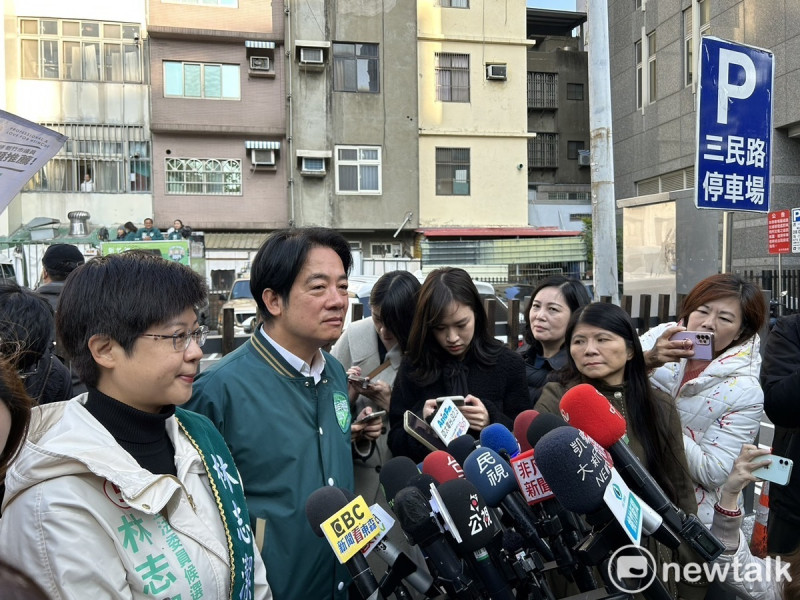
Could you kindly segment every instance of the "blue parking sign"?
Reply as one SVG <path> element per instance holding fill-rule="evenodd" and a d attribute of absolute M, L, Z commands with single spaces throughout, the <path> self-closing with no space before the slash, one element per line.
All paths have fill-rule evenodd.
<path fill-rule="evenodd" d="M 697 151 L 695 167 L 695 203 L 698 208 L 763 212 L 769 212 L 774 56 L 767 50 L 710 37 L 701 39 L 697 120 Z"/>

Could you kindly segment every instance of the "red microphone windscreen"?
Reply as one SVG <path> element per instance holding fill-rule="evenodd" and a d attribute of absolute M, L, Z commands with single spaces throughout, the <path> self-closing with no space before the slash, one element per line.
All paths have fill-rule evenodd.
<path fill-rule="evenodd" d="M 562 416 L 570 425 L 583 431 L 606 449 L 624 437 L 626 430 L 626 423 L 624 418 L 596 388 L 589 384 L 580 384 L 566 391 L 560 402 L 560 409 Z"/>
<path fill-rule="evenodd" d="M 430 475 L 440 484 L 454 479 L 465 478 L 464 473 L 461 466 L 452 455 L 444 451 L 434 451 L 427 455 L 423 462 L 423 473 Z"/>
<path fill-rule="evenodd" d="M 532 421 L 539 416 L 539 412 L 535 410 L 530 409 L 521 412 L 514 420 L 513 433 L 519 444 L 522 452 L 532 449 L 527 439 L 527 432 Z"/>

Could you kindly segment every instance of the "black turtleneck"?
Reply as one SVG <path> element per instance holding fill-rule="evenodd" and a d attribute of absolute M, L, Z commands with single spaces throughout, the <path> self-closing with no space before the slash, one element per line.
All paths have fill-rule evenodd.
<path fill-rule="evenodd" d="M 89 388 L 85 409 L 105 427 L 121 447 L 131 454 L 141 467 L 155 474 L 177 474 L 174 459 L 175 452 L 174 447 L 166 431 L 166 420 L 176 412 L 173 405 L 165 406 L 160 413 L 154 414 L 138 410 L 114 399 L 93 388 Z"/>

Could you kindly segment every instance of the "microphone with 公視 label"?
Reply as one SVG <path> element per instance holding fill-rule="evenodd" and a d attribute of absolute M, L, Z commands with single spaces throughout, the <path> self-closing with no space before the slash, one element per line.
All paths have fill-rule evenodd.
<path fill-rule="evenodd" d="M 316 489 L 306 501 L 305 510 L 308 521 L 312 529 L 318 536 L 326 538 L 339 561 L 346 565 L 356 588 L 364 600 L 379 600 L 384 598 L 379 588 L 377 581 L 360 551 L 379 532 L 365 501 L 359 496 L 349 504 L 341 489 L 331 486 Z"/>
<path fill-rule="evenodd" d="M 466 479 L 454 479 L 438 485 L 438 493 L 455 529 L 450 531 L 456 542 L 457 547 L 462 554 L 470 557 L 470 561 L 487 592 L 491 600 L 513 600 L 514 596 L 501 572 L 497 569 L 487 548 L 501 532 L 500 525 L 493 519 L 487 506 L 474 485 Z"/>
<path fill-rule="evenodd" d="M 585 432 L 610 453 L 616 468 L 638 496 L 663 519 L 666 527 L 685 541 L 699 556 L 708 561 L 713 560 L 723 552 L 725 546 L 692 514 L 687 514 L 674 504 L 629 448 L 625 440 L 627 425 L 625 420 L 603 395 L 589 384 L 581 384 L 567 391 L 562 398 L 560 408 L 563 417 L 572 425 Z"/>

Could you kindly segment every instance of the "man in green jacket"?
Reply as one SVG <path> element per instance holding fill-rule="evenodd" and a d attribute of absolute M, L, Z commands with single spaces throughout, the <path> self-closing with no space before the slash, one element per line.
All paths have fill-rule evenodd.
<path fill-rule="evenodd" d="M 263 323 L 245 344 L 196 377 L 189 408 L 210 417 L 228 443 L 242 478 L 255 535 L 267 568 L 267 575 L 275 600 L 318 598 L 346 600 L 350 578 L 326 540 L 313 533 L 305 515 L 306 500 L 313 491 L 327 485 L 353 489 L 353 475 L 350 445 L 350 417 L 347 380 L 343 366 L 322 348 L 340 337 L 348 302 L 346 278 L 353 262 L 347 241 L 333 230 L 320 228 L 275 231 L 261 246 L 251 266 L 250 286 Z"/>
<path fill-rule="evenodd" d="M 163 236 L 159 229 L 154 227 L 153 220 L 150 218 L 144 218 L 144 227 L 138 230 L 139 238 L 140 239 L 145 241 L 150 240 L 164 240 Z"/>

